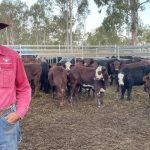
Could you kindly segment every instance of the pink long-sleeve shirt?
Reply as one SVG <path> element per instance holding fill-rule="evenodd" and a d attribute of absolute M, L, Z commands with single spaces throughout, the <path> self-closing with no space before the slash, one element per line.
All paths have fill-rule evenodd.
<path fill-rule="evenodd" d="M 31 88 L 26 75 L 23 63 L 18 53 L 15 51 L 11 49 L 0 45 L 0 108 L 3 108 L 8 107 L 12 104 L 16 104 L 16 114 L 22 118 L 23 118 L 26 113 L 27 113 L 31 99 Z"/>

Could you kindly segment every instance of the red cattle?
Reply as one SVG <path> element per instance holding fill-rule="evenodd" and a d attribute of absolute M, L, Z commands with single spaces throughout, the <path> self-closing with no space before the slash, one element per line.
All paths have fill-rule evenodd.
<path fill-rule="evenodd" d="M 49 71 L 48 75 L 48 79 L 50 84 L 52 87 L 56 87 L 56 92 L 57 90 L 58 95 L 60 98 L 60 106 L 64 106 L 64 100 L 65 92 L 67 84 L 67 72 L 64 67 L 60 66 L 53 66 Z"/>
<path fill-rule="evenodd" d="M 80 86 L 84 84 L 92 86 L 95 92 L 95 97 L 97 101 L 98 105 L 99 108 L 102 103 L 103 105 L 103 95 L 105 91 L 106 87 L 105 84 L 107 80 L 108 82 L 108 74 L 106 68 L 101 66 L 97 67 L 96 69 L 92 67 L 88 67 L 82 66 L 77 65 L 77 66 L 72 67 L 70 71 L 70 76 L 71 92 L 71 97 L 70 102 L 72 102 L 74 96 L 76 96 L 77 91 L 79 87 Z"/>
<path fill-rule="evenodd" d="M 24 64 L 24 65 L 27 76 L 28 79 L 32 89 L 32 93 L 35 97 L 40 89 L 40 81 L 41 73 L 42 69 L 40 64 L 36 63 L 28 63 Z"/>

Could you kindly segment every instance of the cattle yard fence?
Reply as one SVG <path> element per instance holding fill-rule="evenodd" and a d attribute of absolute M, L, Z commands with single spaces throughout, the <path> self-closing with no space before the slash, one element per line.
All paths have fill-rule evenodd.
<path fill-rule="evenodd" d="M 31 55 L 49 57 L 69 57 L 88 58 L 93 58 L 106 57 L 110 57 L 114 56 L 118 58 L 120 58 L 120 56 L 128 56 L 139 57 L 150 58 L 150 44 L 148 45 L 139 45 L 135 46 L 127 45 L 123 46 L 113 45 L 73 45 L 71 50 L 68 50 L 68 46 L 66 45 L 4 45 L 18 51 L 21 56 L 27 55 Z"/>

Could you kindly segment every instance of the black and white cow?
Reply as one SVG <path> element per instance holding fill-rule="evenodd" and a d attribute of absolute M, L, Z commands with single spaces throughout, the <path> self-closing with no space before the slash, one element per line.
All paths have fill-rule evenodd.
<path fill-rule="evenodd" d="M 120 99 L 124 99 L 124 95 L 127 90 L 127 100 L 131 100 L 132 85 L 133 86 L 139 86 L 144 84 L 143 78 L 146 74 L 150 73 L 150 61 L 140 61 L 140 62 L 128 64 L 125 64 L 123 68 L 119 71 L 118 77 L 118 81 L 121 88 L 121 95 Z"/>

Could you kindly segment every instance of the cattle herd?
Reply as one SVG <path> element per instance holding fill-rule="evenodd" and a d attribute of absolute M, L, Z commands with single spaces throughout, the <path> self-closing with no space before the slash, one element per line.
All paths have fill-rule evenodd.
<path fill-rule="evenodd" d="M 36 96 L 40 90 L 45 93 L 52 93 L 52 94 L 56 93 L 59 98 L 59 106 L 65 106 L 65 97 L 68 96 L 69 98 L 69 103 L 73 104 L 74 99 L 79 99 L 78 95 L 83 92 L 87 91 L 89 95 L 96 100 L 98 108 L 103 105 L 103 100 L 104 94 L 107 89 L 107 86 L 111 86 L 112 84 L 116 84 L 116 92 L 120 92 L 120 99 L 125 99 L 125 94 L 127 91 L 127 100 L 132 100 L 132 87 L 137 86 L 144 85 L 144 91 L 150 95 L 150 61 L 149 59 L 129 57 L 122 57 L 118 59 L 114 57 L 110 58 L 99 58 L 95 59 L 91 58 L 87 58 L 83 59 L 79 58 L 73 61 L 68 62 L 62 61 L 53 64 L 49 64 L 49 60 L 45 58 L 41 58 L 37 60 L 36 58 L 32 59 L 27 59 L 28 57 L 24 58 L 23 58 L 26 73 L 32 89 L 33 96 Z M 94 93 L 91 96 L 91 90 Z"/>

